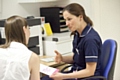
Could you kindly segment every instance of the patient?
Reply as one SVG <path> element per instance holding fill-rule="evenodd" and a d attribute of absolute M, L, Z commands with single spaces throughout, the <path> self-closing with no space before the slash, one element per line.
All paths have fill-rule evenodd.
<path fill-rule="evenodd" d="M 0 46 L 0 66 L 1 64 L 0 69 L 0 80 L 40 80 L 39 68 L 39 64 L 40 64 L 38 55 L 35 55 L 37 54 L 33 52 L 28 49 L 27 46 L 29 40 L 30 32 L 29 27 L 26 20 L 23 18 L 19 16 L 12 16 L 7 19 L 6 18 L 5 25 L 5 32 L 6 40 L 5 44 Z"/>

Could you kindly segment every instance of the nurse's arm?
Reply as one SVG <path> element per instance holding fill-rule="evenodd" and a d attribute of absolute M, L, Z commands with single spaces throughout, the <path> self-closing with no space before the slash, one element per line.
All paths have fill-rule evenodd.
<path fill-rule="evenodd" d="M 62 56 L 62 59 L 63 57 L 62 61 L 69 64 L 73 63 L 73 54 L 65 56 Z"/>
<path fill-rule="evenodd" d="M 87 63 L 86 64 L 86 68 L 84 69 L 73 73 L 65 74 L 61 75 L 63 76 L 63 79 L 74 78 L 81 78 L 88 77 L 94 75 L 97 63 L 95 62 L 89 62 Z"/>

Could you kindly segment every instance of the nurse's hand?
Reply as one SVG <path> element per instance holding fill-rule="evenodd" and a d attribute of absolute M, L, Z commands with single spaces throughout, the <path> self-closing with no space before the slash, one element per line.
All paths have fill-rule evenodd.
<path fill-rule="evenodd" d="M 63 80 L 63 75 L 65 74 L 61 73 L 58 73 L 60 72 L 56 73 L 52 75 L 48 76 L 54 80 Z"/>
<path fill-rule="evenodd" d="M 55 49 L 56 57 L 55 55 L 55 60 L 57 63 L 61 63 L 63 58 L 61 54 L 57 51 Z"/>

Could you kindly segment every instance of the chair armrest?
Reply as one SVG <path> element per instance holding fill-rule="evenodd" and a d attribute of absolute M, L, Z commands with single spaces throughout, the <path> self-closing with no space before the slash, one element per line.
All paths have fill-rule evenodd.
<path fill-rule="evenodd" d="M 106 80 L 107 80 L 105 77 L 101 76 L 89 76 L 91 77 L 87 77 L 83 79 L 80 80 L 83 80 L 94 79 Z"/>
<path fill-rule="evenodd" d="M 101 76 L 91 76 L 89 77 L 83 78 L 80 80 L 85 80 L 92 79 L 96 79 L 107 80 L 105 77 Z M 61 71 L 62 73 L 67 72 L 65 70 L 73 65 L 70 65 L 72 64 L 69 65 L 64 67 Z"/>
<path fill-rule="evenodd" d="M 72 66 L 71 64 L 69 65 L 64 67 L 61 71 L 63 73 L 64 73 L 66 69 Z"/>

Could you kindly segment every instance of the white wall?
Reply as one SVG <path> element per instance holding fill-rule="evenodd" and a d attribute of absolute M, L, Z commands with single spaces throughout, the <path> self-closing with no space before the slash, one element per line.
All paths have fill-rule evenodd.
<path fill-rule="evenodd" d="M 120 33 L 120 24 L 119 26 L 120 20 L 120 0 L 91 0 L 90 3 L 91 5 L 88 7 L 92 8 L 90 12 L 91 12 L 90 15 L 91 13 L 91 18 L 92 18 L 94 23 L 94 27 L 100 34 L 103 41 L 106 39 L 113 39 L 117 41 L 118 48 L 117 49 L 117 53 L 116 64 L 115 69 L 114 80 L 120 80 L 119 71 L 120 73 L 120 64 L 119 66 L 120 58 L 119 60 L 120 56 L 120 47 L 119 49 L 120 39 L 119 35 Z"/>
<path fill-rule="evenodd" d="M 108 38 L 111 38 L 116 40 L 118 44 L 117 60 L 116 62 L 118 63 L 116 63 L 114 80 L 120 80 L 119 71 L 120 73 L 120 64 L 119 66 L 120 59 L 119 61 L 120 55 L 120 48 L 119 50 L 120 38 L 119 36 L 120 32 L 120 24 L 119 26 L 120 20 L 120 0 L 66 0 L 62 1 L 60 0 L 57 2 L 42 3 L 28 4 L 19 4 L 18 5 L 17 0 L 2 0 L 2 15 L 1 13 L 0 18 L 6 18 L 14 14 L 17 14 L 25 17 L 27 16 L 34 15 L 32 16 L 37 16 L 41 15 L 39 13 L 39 9 L 40 7 L 49 6 L 64 6 L 70 3 L 76 2 L 81 4 L 85 9 L 87 16 L 88 16 L 93 20 L 94 24 L 94 28 L 99 32 L 101 36 L 103 41 Z"/>
<path fill-rule="evenodd" d="M 86 0 L 81 1 L 82 0 L 77 0 L 75 1 L 82 4 L 83 1 L 85 4 L 84 3 L 84 7 L 87 9 L 85 10 L 90 9 L 88 12 L 90 15 L 90 16 L 94 23 L 94 27 L 100 34 L 103 41 L 106 39 L 110 39 L 108 38 L 116 40 L 118 45 L 117 52 L 116 64 L 115 69 L 114 80 L 120 80 L 119 71 L 120 73 L 120 64 L 119 66 L 120 58 L 119 60 L 120 56 L 120 47 L 119 49 L 120 39 L 119 35 L 120 33 L 120 23 L 119 25 L 120 21 L 120 0 L 89 0 L 89 1 L 87 0 L 89 3 L 86 4 Z M 73 2 L 72 0 L 70 1 Z"/>
<path fill-rule="evenodd" d="M 78 3 L 84 7 L 86 14 L 90 17 L 92 17 L 91 12 L 91 0 L 86 0 L 88 1 L 84 0 L 70 0 L 70 3 Z"/>
<path fill-rule="evenodd" d="M 17 3 L 17 0 L 2 0 L 2 15 L 1 15 L 2 17 L 1 18 L 6 18 L 10 16 L 15 14 L 15 15 L 21 15 L 21 16 L 30 16 L 30 15 L 37 15 L 38 11 L 36 8 L 38 8 L 39 7 L 39 4 L 36 5 L 33 5 L 33 4 L 28 4 L 28 6 L 27 6 L 23 4 L 23 7 L 22 4 L 19 4 Z M 30 8 L 29 6 L 31 6 Z M 29 7 L 29 8 L 28 8 Z"/>
<path fill-rule="evenodd" d="M 57 6 L 58 4 L 58 3 L 62 5 L 65 5 L 63 4 L 67 3 L 68 0 L 63 1 L 65 2 L 59 0 L 57 3 L 57 1 L 49 2 L 33 3 L 27 3 L 21 4 L 16 1 L 18 0 L 2 0 L 2 13 L 0 18 L 2 18 L 3 19 L 15 14 L 15 15 L 19 15 L 24 17 L 29 16 L 33 16 L 37 17 L 40 16 L 39 8 L 42 7 Z"/>
<path fill-rule="evenodd" d="M 104 39 L 111 38 L 116 40 L 118 44 L 117 58 L 115 70 L 115 73 L 114 78 L 115 76 L 114 80 L 120 80 L 119 71 L 120 73 L 120 64 L 119 66 L 120 60 L 120 53 L 119 55 L 120 51 L 119 45 L 120 43 L 120 35 L 119 37 L 120 33 L 120 0 L 100 0 L 100 18 L 101 30 L 102 38 Z"/>
<path fill-rule="evenodd" d="M 0 17 L 1 19 L 1 15 L 2 7 L 2 0 L 0 0 Z"/>

